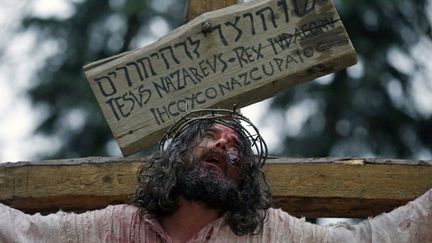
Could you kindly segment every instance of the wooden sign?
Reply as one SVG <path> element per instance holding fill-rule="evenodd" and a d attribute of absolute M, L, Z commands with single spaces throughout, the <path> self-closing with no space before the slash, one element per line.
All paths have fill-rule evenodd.
<path fill-rule="evenodd" d="M 240 108 L 270 97 L 292 86 L 347 67 L 356 63 L 356 54 L 339 17 L 330 0 L 264 0 L 246 3 L 203 14 L 185 25 L 180 27 L 151 45 L 92 63 L 84 67 L 88 80 L 106 119 L 124 155 L 131 155 L 156 142 L 161 136 L 164 130 L 189 110 L 213 107 L 230 108 L 235 104 Z"/>

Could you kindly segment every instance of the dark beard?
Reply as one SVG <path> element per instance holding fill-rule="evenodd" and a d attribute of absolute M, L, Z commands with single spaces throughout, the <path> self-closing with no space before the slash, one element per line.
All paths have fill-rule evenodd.
<path fill-rule="evenodd" d="M 199 165 L 192 168 L 186 169 L 178 179 L 177 189 L 179 194 L 188 200 L 195 201 L 199 201 L 205 203 L 205 205 L 212 209 L 216 209 L 226 211 L 236 206 L 239 200 L 239 192 L 235 184 L 230 180 L 221 176 L 217 171 Z"/>

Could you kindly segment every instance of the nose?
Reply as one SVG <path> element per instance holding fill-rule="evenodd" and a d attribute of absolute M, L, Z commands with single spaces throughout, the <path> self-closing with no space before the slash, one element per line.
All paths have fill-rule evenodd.
<path fill-rule="evenodd" d="M 227 140 L 224 138 L 220 138 L 216 141 L 215 146 L 215 147 L 219 148 L 225 151 L 227 150 Z"/>

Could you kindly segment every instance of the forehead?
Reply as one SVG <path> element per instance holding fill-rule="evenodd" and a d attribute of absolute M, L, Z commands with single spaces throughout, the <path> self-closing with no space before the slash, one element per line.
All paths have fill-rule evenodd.
<path fill-rule="evenodd" d="M 215 124 L 211 125 L 209 129 L 217 133 L 224 134 L 226 135 L 238 137 L 238 135 L 236 131 L 230 127 L 227 126 L 222 124 L 217 123 L 213 123 Z"/>

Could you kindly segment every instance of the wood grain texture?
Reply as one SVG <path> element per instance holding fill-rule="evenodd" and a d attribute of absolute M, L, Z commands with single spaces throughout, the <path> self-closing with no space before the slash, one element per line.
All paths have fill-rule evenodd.
<path fill-rule="evenodd" d="M 216 10 L 230 6 L 238 3 L 238 1 L 236 0 L 216 0 L 218 1 L 212 0 L 187 0 L 186 11 L 186 21 L 189 21 L 196 17 L 197 17 L 202 14 L 207 12 Z"/>
<path fill-rule="evenodd" d="M 275 205 L 296 216 L 317 217 L 363 217 L 372 216 L 385 211 L 389 211 L 417 197 L 432 187 L 432 161 L 411 161 L 397 160 L 394 164 L 389 160 L 343 158 L 305 159 L 271 158 L 264 168 L 267 179 L 272 189 Z M 140 165 L 147 162 L 149 158 L 130 158 L 126 159 L 110 158 L 88 158 L 82 159 L 51 161 L 11 163 L 0 164 L 0 202 L 29 213 L 41 212 L 45 213 L 54 212 L 59 210 L 80 212 L 87 210 L 102 208 L 110 204 L 127 203 L 134 193 L 136 185 L 136 172 Z"/>
<path fill-rule="evenodd" d="M 84 67 L 87 78 L 105 117 L 121 150 L 124 155 L 131 155 L 155 143 L 159 140 L 164 130 L 181 117 L 188 110 L 215 107 L 232 109 L 235 103 L 239 109 L 272 96 L 297 84 L 340 70 L 356 63 L 356 54 L 337 12 L 330 0 L 264 0 L 234 5 L 220 10 L 204 13 L 151 45 L 145 47 L 92 63 Z"/>

